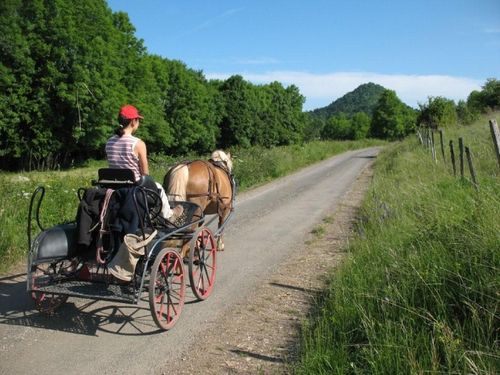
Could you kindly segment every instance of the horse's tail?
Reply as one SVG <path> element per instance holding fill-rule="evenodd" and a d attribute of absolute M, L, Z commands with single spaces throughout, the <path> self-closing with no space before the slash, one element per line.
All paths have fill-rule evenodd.
<path fill-rule="evenodd" d="M 180 201 L 186 201 L 186 187 L 188 182 L 189 174 L 189 170 L 187 164 L 180 164 L 170 169 L 165 177 L 164 184 L 164 188 L 169 200 Z"/>

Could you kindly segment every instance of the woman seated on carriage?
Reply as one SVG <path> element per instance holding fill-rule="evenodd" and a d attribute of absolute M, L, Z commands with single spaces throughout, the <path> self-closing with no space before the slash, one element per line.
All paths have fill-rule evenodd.
<path fill-rule="evenodd" d="M 158 192 L 161 198 L 162 206 L 161 215 L 166 219 L 178 216 L 182 213 L 182 206 L 178 206 L 173 209 L 171 209 L 166 195 L 162 186 L 154 181 L 149 175 L 149 170 L 146 144 L 140 139 L 134 136 L 140 125 L 140 119 L 143 119 L 136 107 L 129 105 L 125 105 L 120 110 L 118 116 L 119 127 L 116 131 L 116 134 L 107 141 L 105 149 L 108 163 L 110 168 L 125 169 L 129 169 L 133 171 L 136 182 L 145 187 Z"/>

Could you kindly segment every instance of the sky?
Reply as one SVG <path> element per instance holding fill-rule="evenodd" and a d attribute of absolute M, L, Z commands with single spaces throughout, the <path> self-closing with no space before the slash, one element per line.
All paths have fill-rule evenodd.
<path fill-rule="evenodd" d="M 126 12 L 149 53 L 184 62 L 188 68 L 201 71 L 207 79 L 225 79 L 237 73 L 256 85 L 279 81 L 285 86 L 296 85 L 305 98 L 304 111 L 325 106 L 364 83 L 374 82 L 394 91 L 403 102 L 415 108 L 430 97 L 442 96 L 456 101 L 465 100 L 471 91 L 480 90 L 488 78 L 500 79 L 500 0 L 273 0 L 108 0 L 108 5 L 114 12 L 121 11 Z"/>

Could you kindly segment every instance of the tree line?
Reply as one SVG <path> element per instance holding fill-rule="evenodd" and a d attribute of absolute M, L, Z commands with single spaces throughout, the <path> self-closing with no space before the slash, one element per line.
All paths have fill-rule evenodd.
<path fill-rule="evenodd" d="M 419 105 L 419 108 L 417 121 L 420 126 L 430 127 L 435 129 L 458 125 L 468 125 L 478 118 L 480 114 L 498 110 L 500 109 L 500 81 L 494 78 L 489 78 L 482 87 L 480 91 L 475 90 L 471 92 L 466 100 L 459 100 L 457 104 L 452 100 L 442 97 L 429 97 L 426 103 Z"/>
<path fill-rule="evenodd" d="M 142 41 L 135 36 L 135 29 L 125 12 L 112 12 L 104 0 L 90 0 L 79 2 L 68 0 L 5 0 L 0 3 L 0 14 L 3 21 L 0 25 L 0 161 L 1 169 L 39 169 L 50 168 L 89 158 L 102 158 L 105 141 L 115 132 L 118 108 L 127 103 L 136 105 L 145 116 L 139 135 L 147 143 L 149 151 L 179 155 L 191 152 L 204 153 L 219 147 L 262 145 L 267 147 L 290 144 L 302 141 L 306 115 L 301 111 L 305 99 L 295 85 L 285 87 L 276 81 L 265 85 L 253 85 L 237 75 L 224 80 L 207 80 L 201 72 L 188 68 L 183 62 L 149 54 Z"/>
<path fill-rule="evenodd" d="M 178 155 L 207 153 L 217 148 L 260 146 L 269 147 L 292 144 L 319 139 L 359 139 L 370 137 L 400 139 L 413 131 L 417 123 L 427 123 L 436 126 L 451 121 L 449 117 L 439 118 L 453 106 L 456 116 L 464 121 L 479 111 L 498 106 L 498 81 L 489 79 L 482 91 L 472 93 L 466 102 L 455 104 L 444 98 L 432 98 L 417 111 L 405 105 L 394 92 L 373 84 L 368 84 L 343 101 L 348 113 L 338 113 L 332 116 L 319 116 L 301 111 L 305 98 L 294 84 L 287 87 L 278 82 L 257 86 L 236 75 L 224 80 L 207 80 L 202 72 L 191 69 L 182 62 L 148 53 L 142 40 L 135 37 L 135 29 L 125 12 L 112 12 L 104 0 L 90 0 L 79 2 L 68 0 L 3 0 L 0 4 L 0 91 L 0 170 L 50 169 L 104 156 L 104 145 L 117 126 L 116 118 L 119 107 L 128 103 L 136 105 L 145 117 L 138 134 L 147 143 L 149 152 Z"/>
<path fill-rule="evenodd" d="M 393 91 L 371 83 L 362 85 L 352 92 L 347 94 L 328 106 L 309 113 L 311 120 L 305 129 L 310 138 L 323 139 L 353 140 L 371 137 L 392 140 L 402 139 L 409 134 L 414 132 L 416 126 L 436 128 L 471 124 L 482 113 L 500 109 L 500 81 L 494 78 L 489 78 L 479 91 L 472 91 L 466 100 L 461 100 L 456 103 L 452 100 L 441 96 L 433 97 L 428 97 L 426 103 L 419 103 L 419 109 L 413 109 L 402 102 Z M 364 111 L 356 111 L 356 108 L 364 108 Z"/>
<path fill-rule="evenodd" d="M 356 140 L 371 137 L 392 140 L 401 139 L 410 133 L 414 131 L 417 115 L 417 111 L 402 102 L 393 90 L 384 89 L 373 91 L 371 84 L 365 84 L 337 101 L 342 102 L 343 98 L 354 93 L 363 100 L 350 96 L 348 107 L 337 107 L 335 114 L 325 116 L 317 111 L 311 113 L 311 127 L 307 128 L 313 132 L 311 136 L 320 139 L 351 140 Z M 365 111 L 352 111 L 352 102 L 361 103 L 372 103 L 368 106 L 364 105 Z M 350 110 L 344 112 L 345 108 Z"/>

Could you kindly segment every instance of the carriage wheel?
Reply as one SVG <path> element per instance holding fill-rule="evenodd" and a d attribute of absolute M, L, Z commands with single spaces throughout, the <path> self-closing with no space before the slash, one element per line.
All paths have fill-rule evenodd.
<path fill-rule="evenodd" d="M 198 230 L 197 232 L 191 241 L 188 263 L 189 273 L 191 288 L 195 296 L 200 300 L 206 300 L 212 292 L 215 281 L 216 269 L 216 257 L 217 247 L 212 232 L 206 227 Z"/>
<path fill-rule="evenodd" d="M 160 329 L 167 330 L 172 328 L 177 321 L 181 313 L 184 304 L 185 292 L 184 270 L 182 259 L 176 250 L 172 248 L 164 248 L 157 255 L 151 271 L 149 286 L 149 302 L 152 316 L 155 322 Z"/>
<path fill-rule="evenodd" d="M 63 269 L 68 267 L 63 261 L 58 263 L 46 263 L 37 265 L 32 267 L 32 288 L 31 295 L 34 301 L 36 309 L 45 314 L 53 314 L 57 308 L 58 308 L 67 301 L 68 297 L 67 295 L 60 295 L 36 291 L 41 287 L 53 284 L 56 279 Z"/>

